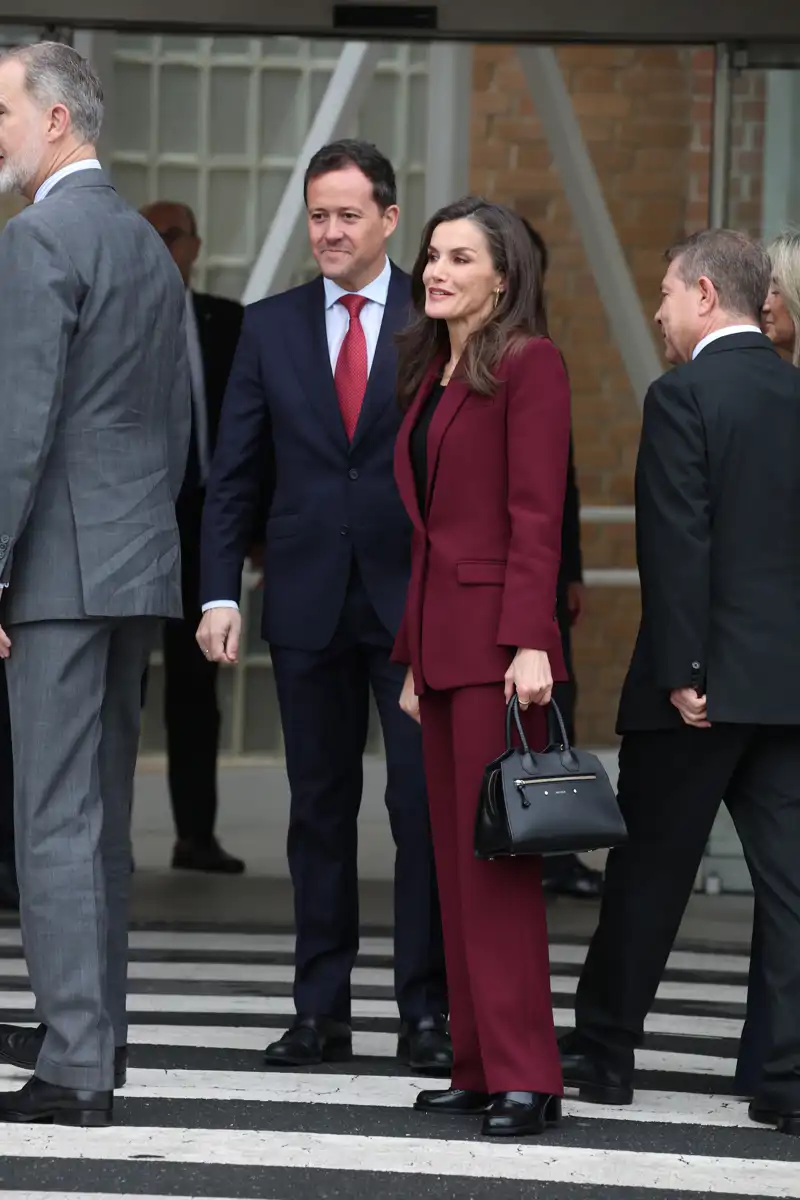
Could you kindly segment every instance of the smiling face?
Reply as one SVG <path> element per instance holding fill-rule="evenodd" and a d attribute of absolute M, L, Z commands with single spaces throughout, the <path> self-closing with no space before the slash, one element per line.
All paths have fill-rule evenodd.
<path fill-rule="evenodd" d="M 19 60 L 9 59 L 0 64 L 0 193 L 20 192 L 31 199 L 37 187 L 48 148 L 47 132 L 50 125 L 50 114 L 36 107 L 25 87 L 25 67 Z"/>
<path fill-rule="evenodd" d="M 355 164 L 338 170 L 330 171 L 309 181 L 307 191 L 308 229 L 312 252 L 323 275 L 348 291 L 359 291 L 380 274 L 386 259 L 386 242 L 396 228 L 399 212 L 395 204 L 383 209 L 375 202 L 372 182 Z"/>
<path fill-rule="evenodd" d="M 767 297 L 762 310 L 762 327 L 764 332 L 778 349 L 793 353 L 797 336 L 793 320 L 781 290 L 774 276 Z"/>
<path fill-rule="evenodd" d="M 485 233 L 477 222 L 469 218 L 461 218 L 435 226 L 429 243 L 427 261 L 422 277 L 425 288 L 425 311 L 427 316 L 463 326 L 468 333 L 481 326 L 492 312 L 498 293 L 504 286 L 503 276 L 495 267 Z"/>

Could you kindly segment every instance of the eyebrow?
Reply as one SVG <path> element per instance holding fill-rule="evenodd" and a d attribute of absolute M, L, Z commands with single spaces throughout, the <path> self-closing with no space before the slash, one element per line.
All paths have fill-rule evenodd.
<path fill-rule="evenodd" d="M 452 254 L 475 253 L 475 249 L 471 247 L 457 247 L 449 250 L 448 252 Z M 432 244 L 428 247 L 435 250 L 439 248 Z"/>

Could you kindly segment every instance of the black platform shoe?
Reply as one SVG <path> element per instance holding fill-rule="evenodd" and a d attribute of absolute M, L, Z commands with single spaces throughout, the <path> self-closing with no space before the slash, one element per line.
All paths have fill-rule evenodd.
<path fill-rule="evenodd" d="M 481 1132 L 486 1137 L 519 1137 L 542 1134 L 548 1126 L 557 1125 L 561 1119 L 561 1097 L 545 1093 L 522 1091 L 510 1091 L 495 1094 L 490 1108 L 484 1119 Z"/>
<path fill-rule="evenodd" d="M 443 1113 L 453 1115 L 474 1115 L 488 1112 L 492 1101 L 491 1096 L 487 1093 L 463 1089 L 450 1088 L 445 1090 L 427 1090 L 419 1093 L 414 1105 L 414 1110 L 435 1113 Z"/>

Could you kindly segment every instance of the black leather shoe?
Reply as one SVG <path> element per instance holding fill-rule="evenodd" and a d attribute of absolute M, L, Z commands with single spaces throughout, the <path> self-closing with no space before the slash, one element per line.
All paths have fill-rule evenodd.
<path fill-rule="evenodd" d="M 633 1098 L 633 1088 L 629 1077 L 583 1052 L 572 1050 L 568 1039 L 560 1044 L 560 1055 L 563 1078 L 565 1088 L 577 1088 L 581 1100 L 586 1102 L 611 1105 L 631 1105 Z"/>
<path fill-rule="evenodd" d="M 397 1058 L 399 1062 L 422 1074 L 449 1077 L 452 1070 L 453 1056 L 451 1041 L 446 1026 L 446 1018 L 439 1016 L 427 1016 L 415 1020 L 402 1023 L 398 1039 Z"/>
<path fill-rule="evenodd" d="M 242 874 L 246 870 L 244 861 L 227 853 L 216 840 L 212 839 L 209 844 L 178 840 L 175 845 L 172 860 L 172 869 L 191 870 L 209 873 L 234 874 Z"/>
<path fill-rule="evenodd" d="M 797 1136 L 800 1136 L 800 1111 L 783 1111 L 757 1099 L 750 1102 L 748 1111 L 750 1119 L 756 1122 L 773 1126 L 781 1133 Z"/>
<path fill-rule="evenodd" d="M 34 1076 L 19 1091 L 0 1093 L 0 1121 L 13 1122 L 35 1122 L 84 1127 L 105 1127 L 111 1125 L 113 1117 L 113 1092 L 78 1090 L 51 1084 L 41 1080 Z"/>
<path fill-rule="evenodd" d="M 489 1110 L 492 1099 L 489 1094 L 470 1090 L 450 1088 L 446 1090 L 423 1091 L 419 1093 L 414 1105 L 414 1109 L 420 1111 L 458 1115 L 482 1114 Z"/>
<path fill-rule="evenodd" d="M 569 861 L 563 865 L 555 860 L 549 866 L 547 858 L 543 862 L 543 888 L 547 894 L 566 896 L 580 899 L 597 900 L 602 898 L 604 878 L 602 872 L 589 867 L 575 855 L 571 855 Z"/>
<path fill-rule="evenodd" d="M 481 1131 L 484 1136 L 495 1137 L 517 1137 L 542 1134 L 548 1126 L 557 1125 L 561 1119 L 561 1101 L 559 1097 L 544 1093 L 524 1091 L 511 1091 L 495 1094 L 491 1106 L 484 1119 Z"/>
<path fill-rule="evenodd" d="M 278 1041 L 269 1045 L 265 1052 L 265 1060 L 268 1065 L 285 1066 L 312 1066 L 327 1062 L 344 1062 L 352 1059 L 352 1034 L 349 1025 L 324 1017 L 301 1017 Z"/>
<path fill-rule="evenodd" d="M 0 1060 L 25 1070 L 34 1071 L 45 1038 L 46 1027 L 43 1023 L 34 1029 L 22 1028 L 11 1025 L 0 1025 Z M 126 1084 L 127 1062 L 127 1047 L 117 1047 L 115 1051 L 114 1074 L 114 1089 L 122 1088 Z"/>

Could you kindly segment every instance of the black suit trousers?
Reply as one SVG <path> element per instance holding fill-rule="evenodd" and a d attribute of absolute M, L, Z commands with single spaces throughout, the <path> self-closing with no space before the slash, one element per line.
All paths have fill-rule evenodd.
<path fill-rule="evenodd" d="M 609 855 L 599 926 L 592 941 L 576 995 L 576 1027 L 580 1044 L 624 1072 L 633 1070 L 635 1047 L 641 1044 L 645 1019 L 652 1005 L 698 871 L 722 796 L 731 811 L 751 872 L 760 921 L 770 1037 L 759 1096 L 779 1107 L 800 1109 L 800 871 L 800 728 L 717 725 L 705 730 L 689 729 L 627 733 L 622 740 L 618 797 L 629 829 L 629 842 Z"/>
<path fill-rule="evenodd" d="M 11 875 L 15 876 L 15 853 L 13 807 L 13 768 L 9 706 L 4 663 L 0 659 L 0 864 L 8 868 Z"/>
<path fill-rule="evenodd" d="M 182 559 L 183 620 L 166 620 L 164 627 L 164 714 L 167 742 L 169 787 L 177 835 L 179 839 L 206 845 L 213 839 L 217 809 L 217 764 L 220 729 L 220 717 L 216 689 L 218 666 L 206 659 L 196 641 L 196 631 L 201 618 L 199 597 L 200 531 L 202 512 L 202 492 L 188 498 L 182 497 L 177 507 Z"/>
<path fill-rule="evenodd" d="M 394 899 L 395 921 L 395 992 L 402 1019 L 447 1013 L 444 956 L 419 728 L 398 705 L 405 669 L 389 661 L 394 639 L 381 622 L 354 567 L 337 630 L 328 646 L 320 652 L 270 646 L 281 714 L 288 776 L 291 791 L 288 856 L 294 891 L 296 936 L 295 1005 L 299 1015 L 322 1015 L 348 1022 L 351 1015 L 350 979 L 359 946 L 358 838 L 357 821 L 362 796 L 363 758 L 368 729 L 370 688 L 374 696 L 383 732 L 387 771 L 386 804 L 396 850 Z"/>

